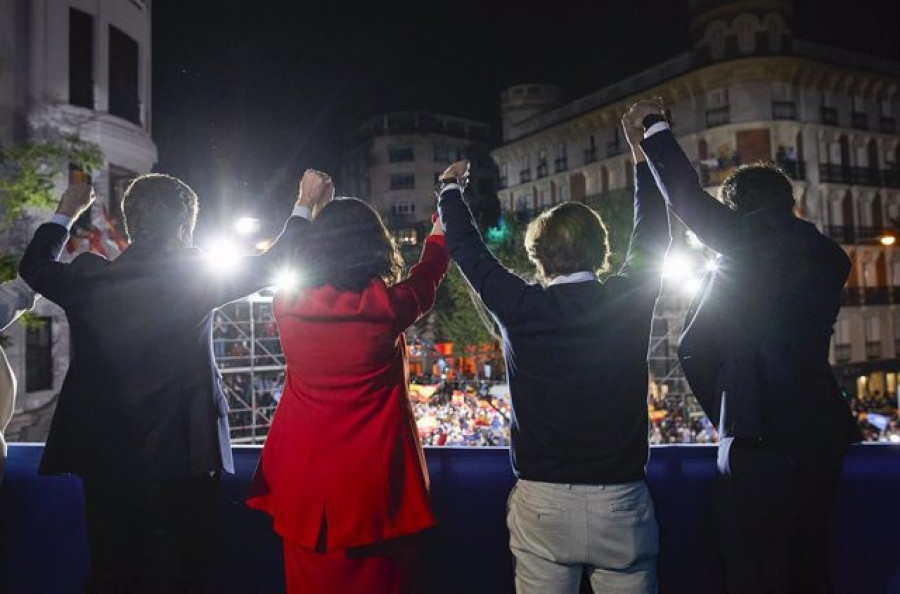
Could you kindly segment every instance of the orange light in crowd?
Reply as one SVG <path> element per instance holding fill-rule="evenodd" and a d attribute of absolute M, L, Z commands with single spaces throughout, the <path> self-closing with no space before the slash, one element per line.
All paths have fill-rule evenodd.
<path fill-rule="evenodd" d="M 889 246 L 894 245 L 896 241 L 896 237 L 892 235 L 883 235 L 879 240 L 881 244 L 885 246 Z"/>

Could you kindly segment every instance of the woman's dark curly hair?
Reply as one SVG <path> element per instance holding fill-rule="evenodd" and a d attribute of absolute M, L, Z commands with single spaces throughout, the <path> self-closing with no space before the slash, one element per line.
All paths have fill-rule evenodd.
<path fill-rule="evenodd" d="M 340 290 L 360 292 L 374 279 L 380 277 L 389 287 L 399 281 L 403 266 L 403 260 L 396 245 L 377 212 L 366 203 L 356 198 L 337 198 L 322 208 L 314 220 L 309 234 L 304 242 L 304 259 L 308 268 L 306 276 L 310 286 L 330 285 Z"/>

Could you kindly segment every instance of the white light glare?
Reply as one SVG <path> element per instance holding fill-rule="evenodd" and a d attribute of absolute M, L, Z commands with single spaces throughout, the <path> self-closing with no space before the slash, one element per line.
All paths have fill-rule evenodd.
<path fill-rule="evenodd" d="M 278 291 L 291 291 L 297 288 L 299 281 L 299 275 L 293 270 L 283 270 L 277 274 L 275 280 L 275 286 Z"/>
<path fill-rule="evenodd" d="M 707 260 L 704 266 L 705 270 L 709 272 L 715 272 L 718 268 L 718 259 L 712 258 Z"/>
<path fill-rule="evenodd" d="M 228 239 L 220 237 L 212 240 L 203 249 L 204 256 L 210 268 L 217 272 L 228 272 L 234 270 L 239 260 L 240 255 L 240 251 L 237 245 Z"/>
<path fill-rule="evenodd" d="M 668 254 L 663 265 L 662 275 L 663 279 L 678 280 L 686 279 L 692 276 L 693 271 L 693 267 L 690 260 L 681 254 L 676 253 L 674 254 Z"/>
<path fill-rule="evenodd" d="M 689 278 L 682 286 L 682 290 L 685 295 L 691 297 L 697 293 L 701 289 L 702 285 L 702 280 L 695 278 Z"/>
<path fill-rule="evenodd" d="M 251 217 L 240 217 L 234 222 L 234 227 L 237 232 L 242 235 L 249 235 L 255 232 L 259 229 L 260 225 L 259 219 Z"/>

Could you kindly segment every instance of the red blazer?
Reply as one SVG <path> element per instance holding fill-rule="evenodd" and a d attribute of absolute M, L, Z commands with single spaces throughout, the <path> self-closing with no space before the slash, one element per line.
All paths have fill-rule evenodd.
<path fill-rule="evenodd" d="M 389 288 L 379 279 L 374 280 L 361 292 L 340 291 L 328 285 L 301 290 L 296 294 L 279 293 L 274 300 L 274 311 L 286 360 L 286 382 L 250 490 L 247 505 L 271 514 L 275 531 L 287 541 L 314 549 L 324 517 L 327 524 L 326 550 L 365 545 L 420 531 L 435 524 L 429 501 L 427 469 L 408 397 L 407 357 L 404 331 L 433 307 L 437 288 L 448 266 L 448 254 L 443 236 L 428 236 L 419 262 L 411 270 L 408 279 Z"/>

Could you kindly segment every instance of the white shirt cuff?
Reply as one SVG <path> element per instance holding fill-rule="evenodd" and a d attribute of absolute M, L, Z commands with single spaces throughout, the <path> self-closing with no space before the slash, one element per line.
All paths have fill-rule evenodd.
<path fill-rule="evenodd" d="M 296 205 L 295 206 L 291 214 L 292 218 L 294 216 L 303 218 L 307 220 L 311 220 L 312 216 L 312 212 L 310 208 L 306 206 Z"/>
<path fill-rule="evenodd" d="M 462 194 L 462 188 L 459 184 L 455 183 L 451 183 L 443 186 L 440 191 L 441 196 L 444 192 L 449 190 L 454 189 L 461 192 Z"/>
<path fill-rule="evenodd" d="M 664 121 L 659 121 L 648 128 L 644 134 L 645 139 L 661 131 L 671 129 L 668 123 Z"/>
<path fill-rule="evenodd" d="M 59 213 L 54 213 L 48 222 L 60 225 L 64 227 L 69 231 L 74 221 L 73 218 Z"/>

